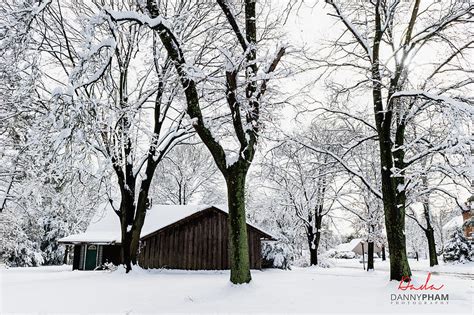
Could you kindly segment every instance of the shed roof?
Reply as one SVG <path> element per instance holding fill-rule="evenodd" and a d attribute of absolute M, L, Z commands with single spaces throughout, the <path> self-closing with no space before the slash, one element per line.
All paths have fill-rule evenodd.
<path fill-rule="evenodd" d="M 109 204 L 102 204 L 99 208 L 85 232 L 68 236 L 57 240 L 61 243 L 71 244 L 86 243 L 108 244 L 121 242 L 120 219 Z M 147 211 L 145 221 L 141 233 L 141 238 L 145 237 L 155 232 L 187 218 L 202 211 L 206 211 L 210 209 L 216 209 L 228 214 L 227 206 L 193 205 L 154 205 Z M 247 223 L 267 237 L 273 239 L 273 236 L 252 224 Z"/>
<path fill-rule="evenodd" d="M 362 253 L 362 244 L 367 247 L 365 247 L 363 252 L 367 252 L 368 248 L 367 241 L 361 238 L 356 238 L 347 243 L 342 243 L 335 247 L 336 251 L 344 252 L 345 251 L 351 251 L 357 254 L 361 255 Z M 382 251 L 382 247 L 377 244 L 374 244 L 374 251 L 377 253 Z"/>

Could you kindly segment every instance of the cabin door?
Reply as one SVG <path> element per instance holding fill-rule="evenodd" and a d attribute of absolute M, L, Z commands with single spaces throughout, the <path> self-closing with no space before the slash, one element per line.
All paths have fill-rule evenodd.
<path fill-rule="evenodd" d="M 86 251 L 86 257 L 85 266 L 85 270 L 94 270 L 97 266 L 97 246 L 95 245 L 88 245 Z"/>

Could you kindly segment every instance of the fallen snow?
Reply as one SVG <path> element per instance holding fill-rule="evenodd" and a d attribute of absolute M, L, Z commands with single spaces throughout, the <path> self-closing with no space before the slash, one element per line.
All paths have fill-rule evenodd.
<path fill-rule="evenodd" d="M 463 313 L 472 314 L 473 280 L 455 276 L 433 275 L 431 279 L 432 283 L 446 285 L 440 293 L 449 294 L 449 305 L 390 305 L 390 294 L 399 293 L 398 282 L 388 282 L 388 272 L 379 270 L 369 273 L 361 269 L 349 268 L 295 268 L 291 271 L 277 270 L 252 271 L 253 279 L 252 284 L 236 286 L 228 283 L 229 271 L 134 270 L 130 274 L 126 274 L 120 269 L 114 272 L 102 271 L 71 271 L 71 266 L 15 268 L 0 270 L 0 312 L 45 313 L 63 313 L 67 312 L 84 313 L 167 313 L 171 312 L 192 313 L 318 313 L 420 313 L 430 314 L 439 313 Z M 415 284 L 425 280 L 426 272 L 414 272 Z"/>

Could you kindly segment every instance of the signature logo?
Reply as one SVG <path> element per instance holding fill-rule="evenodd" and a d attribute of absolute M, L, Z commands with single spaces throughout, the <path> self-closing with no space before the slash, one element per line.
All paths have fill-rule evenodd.
<path fill-rule="evenodd" d="M 444 284 L 443 284 L 439 286 L 438 287 L 433 284 L 429 283 L 431 277 L 431 273 L 429 271 L 428 273 L 425 282 L 425 283 L 419 286 L 414 286 L 411 282 L 411 278 L 406 276 L 402 277 L 402 278 L 399 284 L 398 289 L 403 291 L 412 290 L 418 291 L 425 290 L 432 290 L 436 291 L 441 290 L 444 286 Z"/>

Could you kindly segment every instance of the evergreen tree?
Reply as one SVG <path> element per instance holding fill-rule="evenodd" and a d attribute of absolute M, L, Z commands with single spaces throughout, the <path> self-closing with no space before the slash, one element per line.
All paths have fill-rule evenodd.
<path fill-rule="evenodd" d="M 457 229 L 451 236 L 446 243 L 444 248 L 443 259 L 446 262 L 450 262 L 454 261 L 463 262 L 472 260 L 471 257 L 471 245 L 469 241 L 463 234 L 461 229 Z"/>

